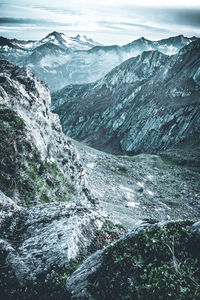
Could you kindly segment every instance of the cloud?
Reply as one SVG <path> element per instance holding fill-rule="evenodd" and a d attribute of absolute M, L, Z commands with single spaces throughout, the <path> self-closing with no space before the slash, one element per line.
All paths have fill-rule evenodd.
<path fill-rule="evenodd" d="M 80 13 L 76 10 L 68 9 L 69 8 L 50 6 L 38 5 L 34 5 L 33 8 L 39 9 L 50 12 L 56 14 L 54 13 L 65 14 L 76 15 Z"/>
<path fill-rule="evenodd" d="M 0 3 L 0 31 L 5 32 L 7 26 L 9 28 L 10 36 L 13 27 L 13 37 L 15 34 L 14 30 L 21 31 L 20 38 L 24 36 L 24 39 L 33 37 L 38 38 L 50 31 L 57 30 L 65 33 L 68 35 L 72 35 L 76 33 L 87 34 L 91 33 L 93 38 L 97 37 L 101 43 L 113 44 L 118 44 L 127 43 L 142 36 L 155 40 L 173 35 L 183 34 L 186 35 L 200 35 L 200 5 L 199 0 L 181 1 L 168 0 L 163 2 L 156 0 L 146 1 L 148 0 L 94 0 L 60 0 L 54 1 L 36 0 L 32 1 L 22 0 L 9 0 L 9 3 Z"/>
<path fill-rule="evenodd" d="M 174 22 L 172 23 L 186 26 L 185 25 L 196 27 L 200 28 L 200 9 L 196 9 L 168 9 L 167 12 L 167 17 L 169 22 Z"/>
<path fill-rule="evenodd" d="M 27 18 L 14 18 L 4 17 L 0 17 L 0 26 L 6 25 L 15 26 L 16 24 L 21 25 L 39 25 L 37 26 L 44 25 L 56 25 L 61 26 L 61 25 L 65 26 L 69 26 L 72 24 L 68 23 L 64 23 L 54 22 L 50 20 L 35 19 Z"/>
<path fill-rule="evenodd" d="M 110 28 L 120 30 L 125 30 L 133 28 L 140 30 L 140 29 L 145 30 L 146 30 L 154 32 L 158 32 L 169 33 L 169 30 L 164 28 L 160 27 L 151 26 L 137 23 L 121 22 L 114 22 L 102 21 L 98 23 L 106 28 Z"/>

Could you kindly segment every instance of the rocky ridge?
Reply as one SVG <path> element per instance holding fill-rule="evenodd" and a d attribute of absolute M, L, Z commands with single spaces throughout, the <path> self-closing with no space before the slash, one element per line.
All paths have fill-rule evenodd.
<path fill-rule="evenodd" d="M 184 143 L 192 138 L 199 144 L 198 133 L 200 124 L 199 87 L 199 70 L 200 66 L 199 47 L 199 42 L 196 41 L 182 49 L 178 54 L 171 56 L 167 56 L 157 51 L 152 51 L 144 52 L 135 58 L 131 58 L 114 69 L 104 77 L 95 83 L 83 85 L 70 85 L 52 95 L 52 107 L 53 111 L 59 114 L 64 132 L 68 135 L 91 146 L 104 151 L 120 154 L 154 153 L 180 143 Z"/>
<path fill-rule="evenodd" d="M 39 41 L 25 41 L 11 40 L 1 37 L 0 40 L 0 58 L 9 60 L 14 63 L 28 67 L 39 79 L 47 82 L 51 90 L 57 90 L 69 84 L 89 83 L 99 79 L 119 64 L 131 57 L 135 57 L 145 51 L 153 50 L 157 50 L 165 54 L 170 55 L 177 53 L 182 48 L 192 42 L 199 39 L 195 37 L 188 38 L 181 35 L 158 41 L 151 41 L 144 38 L 141 38 L 121 47 L 116 45 L 106 46 L 101 45 L 84 36 L 68 37 L 64 33 L 53 32 Z"/>

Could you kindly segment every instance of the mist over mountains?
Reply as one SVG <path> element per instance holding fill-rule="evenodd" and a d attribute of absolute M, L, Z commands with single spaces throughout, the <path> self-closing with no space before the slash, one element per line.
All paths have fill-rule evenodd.
<path fill-rule="evenodd" d="M 110 46 L 104 46 L 84 36 L 68 37 L 64 34 L 56 32 L 52 32 L 39 41 L 20 41 L 13 39 L 0 38 L 0 58 L 9 60 L 16 64 L 28 67 L 41 80 L 47 82 L 51 90 L 57 90 L 69 84 L 76 84 L 93 82 L 99 79 L 125 60 L 138 55 L 144 51 L 157 50 L 165 54 L 170 55 L 177 53 L 183 47 L 193 41 L 199 39 L 195 37 L 188 38 L 181 35 L 158 41 L 151 41 L 144 38 L 141 38 L 121 47 L 116 45 Z"/>

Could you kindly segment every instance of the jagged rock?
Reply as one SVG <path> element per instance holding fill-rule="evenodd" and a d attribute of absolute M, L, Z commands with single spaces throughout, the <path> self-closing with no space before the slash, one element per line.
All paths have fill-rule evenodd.
<path fill-rule="evenodd" d="M 23 68 L 19 68 L 12 64 L 5 61 L 1 61 L 1 78 L 5 78 L 5 81 L 0 84 L 0 109 L 1 135 L 0 139 L 1 153 L 1 160 L 0 189 L 9 196 L 13 197 L 24 205 L 29 205 L 36 204 L 40 202 L 63 201 L 84 198 L 87 183 L 84 176 L 84 171 L 78 160 L 76 151 L 70 142 L 62 132 L 58 117 L 50 112 L 50 94 L 48 88 L 42 83 L 29 71 Z M 89 191 L 88 189 L 86 198 L 89 199 Z M 90 194 L 90 201 L 94 198 Z"/>
<path fill-rule="evenodd" d="M 68 135 L 91 146 L 104 151 L 120 154 L 155 153 L 159 151 L 181 143 L 186 143 L 190 140 L 195 141 L 199 145 L 200 113 L 199 96 L 200 92 L 199 79 L 200 58 L 199 53 L 199 42 L 197 41 L 192 43 L 191 47 L 187 46 L 179 53 L 170 57 L 155 51 L 144 52 L 139 56 L 129 59 L 114 69 L 99 81 L 85 85 L 73 85 L 67 86 L 53 95 L 53 111 L 59 114 L 64 132 Z"/>
<path fill-rule="evenodd" d="M 2 236 L 1 245 L 1 249 L 7 253 L 6 264 L 12 267 L 12 268 L 21 284 L 25 280 L 35 280 L 38 275 L 50 269 L 55 265 L 59 268 L 63 267 L 67 268 L 70 260 L 75 258 L 79 255 L 87 254 L 87 249 L 95 237 L 96 231 L 101 229 L 104 218 L 99 211 L 92 210 L 90 206 L 78 205 L 72 202 L 68 203 L 51 203 L 32 207 L 28 209 L 24 208 L 20 208 L 10 199 L 1 193 L 0 201 L 3 212 L 10 212 L 6 214 L 1 212 L 1 230 Z M 4 235 L 8 238 L 6 241 L 3 239 Z"/>

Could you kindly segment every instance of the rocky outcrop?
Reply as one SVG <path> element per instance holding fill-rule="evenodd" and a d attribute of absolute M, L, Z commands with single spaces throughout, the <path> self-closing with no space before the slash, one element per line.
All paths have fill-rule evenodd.
<path fill-rule="evenodd" d="M 62 132 L 58 117 L 50 112 L 50 94 L 48 88 L 26 69 L 18 67 L 6 61 L 0 61 L 0 80 L 0 199 L 0 299 L 55 299 L 55 295 L 62 299 L 67 297 L 66 291 L 63 284 L 66 278 L 86 256 L 117 238 L 124 232 L 123 228 L 115 227 L 98 204 L 98 200 L 93 196 L 88 187 L 83 167 L 80 163 L 78 154 L 70 141 Z M 97 244 L 99 236 L 101 236 L 101 243 Z"/>
<path fill-rule="evenodd" d="M 199 142 L 200 114 L 199 95 L 200 91 L 199 82 L 199 70 L 200 66 L 199 45 L 198 41 L 187 46 L 179 54 L 169 57 L 156 51 L 143 52 L 143 54 L 135 58 L 131 58 L 117 67 L 100 80 L 95 83 L 84 85 L 71 85 L 66 87 L 53 95 L 53 111 L 59 114 L 64 132 L 74 138 L 98 149 L 114 153 L 120 153 L 135 154 L 143 152 L 151 153 L 155 153 L 159 151 L 189 140 L 195 140 L 197 145 Z"/>
<path fill-rule="evenodd" d="M 151 225 L 147 223 L 139 224 L 128 234 L 111 246 L 102 251 L 97 252 L 86 260 L 79 269 L 74 272 L 71 277 L 67 279 L 66 285 L 68 290 L 72 293 L 72 299 L 146 299 L 156 299 L 161 296 L 164 299 L 178 299 L 185 298 L 198 300 L 200 291 L 199 284 L 199 274 L 200 270 L 199 265 L 200 260 L 199 251 L 200 243 L 199 226 L 199 222 L 194 224 L 188 221 L 180 222 L 160 223 Z"/>
<path fill-rule="evenodd" d="M 105 215 L 98 210 L 95 210 L 89 205 L 78 204 L 73 202 L 63 202 L 65 203 L 53 202 L 48 204 L 38 205 L 28 209 L 17 206 L 14 201 L 7 197 L 2 193 L 0 193 L 0 204 L 1 208 L 0 221 L 0 230 L 1 234 L 0 245 L 1 278 L 0 283 L 0 295 L 5 299 L 13 299 L 15 296 L 18 299 L 29 299 L 29 292 L 32 298 L 34 294 L 43 297 L 44 290 L 51 298 L 56 289 L 56 284 L 52 284 L 52 289 L 50 293 L 46 284 L 49 276 L 53 282 L 52 274 L 59 277 L 63 276 L 69 272 L 71 262 L 76 261 L 77 257 L 83 257 L 88 255 L 91 243 L 96 237 L 97 231 L 101 229 L 105 220 Z M 60 287 L 60 293 L 65 294 L 65 290 Z M 62 278 L 58 283 L 62 284 Z M 33 288 L 35 292 L 30 292 Z"/>
<path fill-rule="evenodd" d="M 158 41 L 151 41 L 144 38 L 141 38 L 121 47 L 116 45 L 108 46 L 103 46 L 84 36 L 68 37 L 64 33 L 52 32 L 40 41 L 27 41 L 11 40 L 1 37 L 0 40 L 0 58 L 9 60 L 17 64 L 27 66 L 38 78 L 47 82 L 51 90 L 57 90 L 69 84 L 76 84 L 93 82 L 99 79 L 115 67 L 129 58 L 139 55 L 144 51 L 154 50 L 158 50 L 163 53 L 169 55 L 175 54 L 182 48 L 193 41 L 199 39 L 195 37 L 188 38 L 181 35 Z"/>
<path fill-rule="evenodd" d="M 17 67 L 5 61 L 1 61 L 1 72 L 0 76 L 1 80 L 0 91 L 0 109 L 1 135 L 0 139 L 1 153 L 1 160 L 0 189 L 9 196 L 24 205 L 30 205 L 44 202 L 59 201 L 63 201 L 80 198 L 84 193 L 85 186 L 84 171 L 79 163 L 77 153 L 69 140 L 63 135 L 59 121 L 56 115 L 50 112 L 50 93 L 46 86 L 42 83 L 29 71 L 25 69 Z"/>

